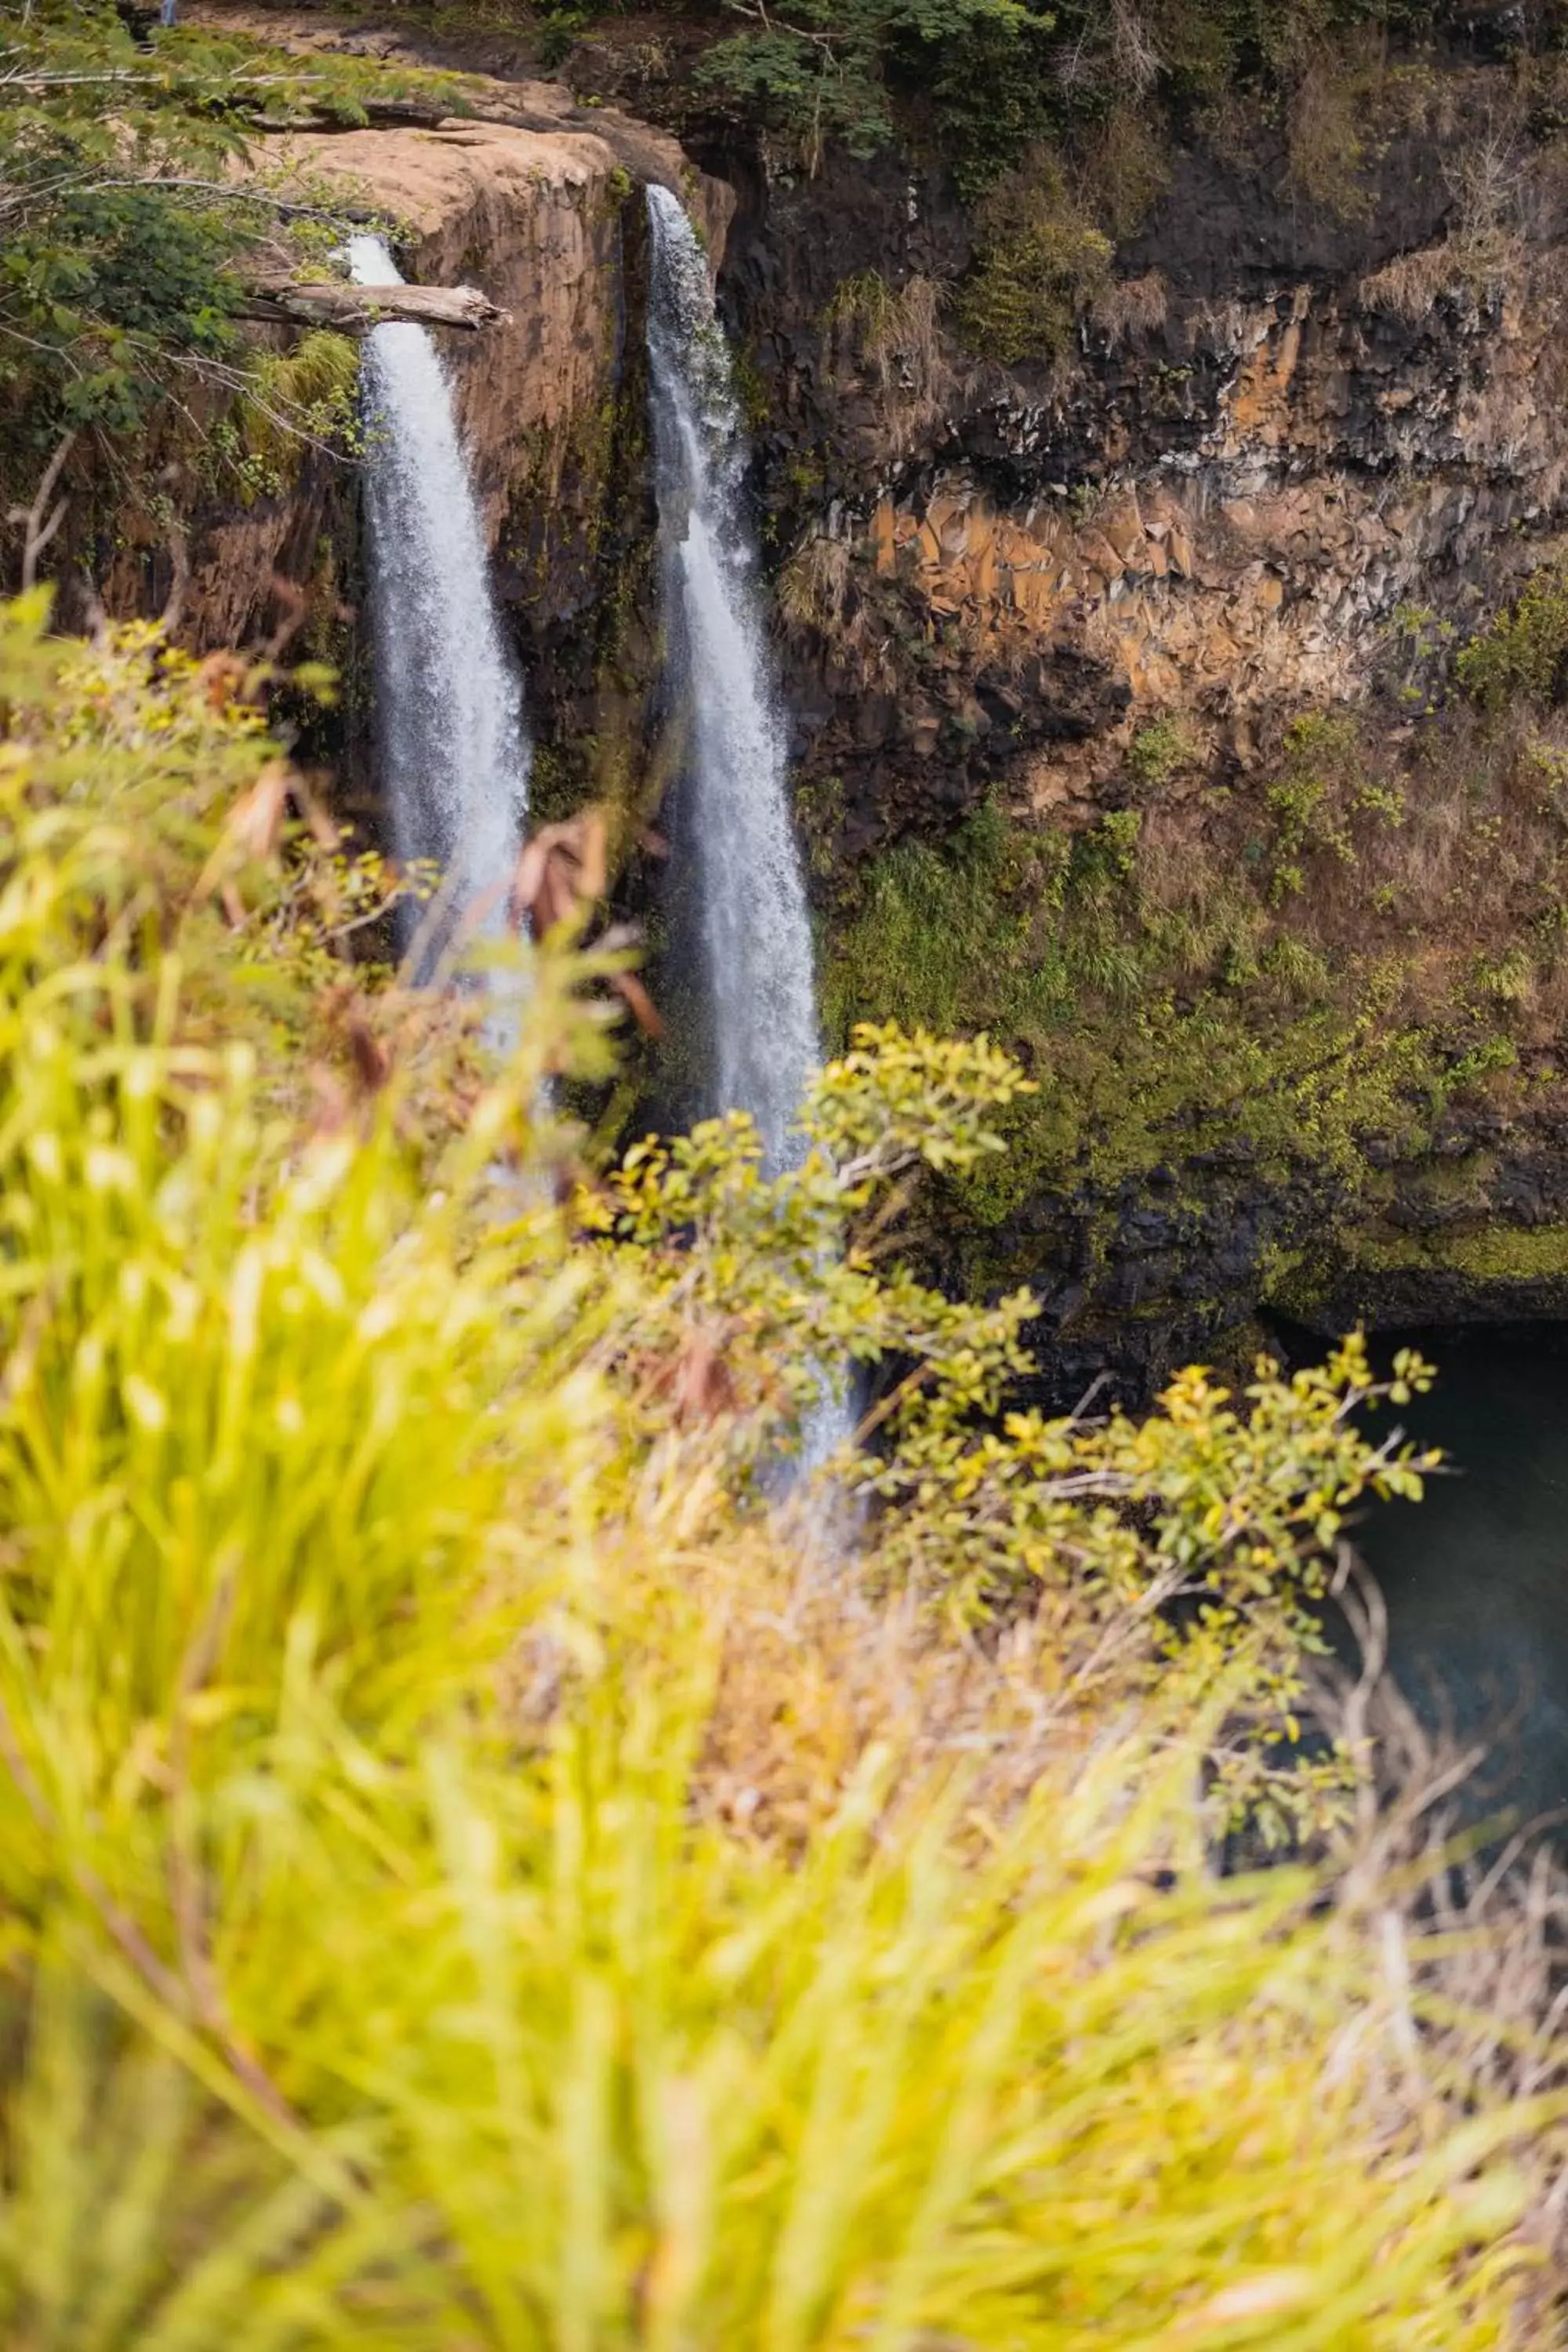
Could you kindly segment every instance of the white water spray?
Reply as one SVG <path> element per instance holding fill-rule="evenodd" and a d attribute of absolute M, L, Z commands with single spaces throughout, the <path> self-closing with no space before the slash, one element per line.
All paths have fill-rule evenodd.
<path fill-rule="evenodd" d="M 744 446 L 727 345 L 717 320 L 706 257 L 681 205 L 667 190 L 647 188 L 653 251 L 648 322 L 651 397 L 669 659 L 689 711 L 693 829 L 700 892 L 701 941 L 712 1032 L 714 1108 L 749 1110 L 763 1141 L 765 1172 L 777 1174 L 800 1158 L 800 1140 L 792 1132 L 808 1078 L 820 1061 L 808 905 L 788 806 L 786 727 L 769 659 L 755 549 L 743 506 Z M 804 1432 L 804 1466 L 818 1467 L 851 1433 L 848 1407 L 830 1395 L 809 1414 Z M 836 1507 L 819 1521 L 818 1535 L 837 1550 L 845 1531 Z"/>
<path fill-rule="evenodd" d="M 370 595 L 381 768 L 398 860 L 432 860 L 443 875 L 440 919 L 427 927 L 423 978 L 473 909 L 484 932 L 499 932 L 525 824 L 530 752 L 519 673 L 508 652 L 490 592 L 486 541 L 458 431 L 450 382 L 430 335 L 418 325 L 389 321 L 366 337 L 363 373 L 371 446 L 366 471 L 366 499 L 372 551 Z M 352 238 L 348 257 L 354 283 L 369 287 L 403 283 L 385 245 L 374 236 Z"/>
<path fill-rule="evenodd" d="M 754 550 L 742 502 L 745 454 L 726 342 L 717 322 L 706 257 L 680 204 L 666 189 L 647 188 L 653 251 L 648 333 L 657 485 L 666 577 L 666 616 L 672 664 L 689 714 L 691 813 L 700 888 L 701 948 L 711 1016 L 715 1109 L 744 1108 L 756 1119 L 771 1173 L 798 1156 L 789 1135 L 808 1076 L 820 1059 L 815 1006 L 811 926 L 786 791 L 786 733 L 768 657 Z"/>

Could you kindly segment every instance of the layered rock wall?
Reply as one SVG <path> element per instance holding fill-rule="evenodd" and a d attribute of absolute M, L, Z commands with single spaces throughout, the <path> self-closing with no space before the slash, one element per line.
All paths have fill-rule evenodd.
<path fill-rule="evenodd" d="M 1172 152 L 1166 193 L 1053 360 L 1001 366 L 956 332 L 976 257 L 973 218 L 939 174 L 897 155 L 792 175 L 761 142 L 719 140 L 706 179 L 664 135 L 543 83 L 494 84 L 462 123 L 295 139 L 284 159 L 302 190 L 321 175 L 403 217 L 408 277 L 479 283 L 509 320 L 447 347 L 498 572 L 529 681 L 538 814 L 606 798 L 646 818 L 680 761 L 663 727 L 642 331 L 647 260 L 639 181 L 661 179 L 697 210 L 716 261 L 757 453 L 756 487 L 795 737 L 801 817 L 826 921 L 829 1042 L 860 1012 L 994 1027 L 1037 1070 L 1043 1108 L 991 1196 L 944 1199 L 927 1248 L 954 1283 L 1036 1285 L 1047 1390 L 1068 1402 L 1108 1366 L 1135 1397 L 1177 1360 L 1236 1350 L 1265 1299 L 1316 1319 L 1568 1310 L 1567 857 L 1555 801 L 1568 736 L 1545 722 L 1486 734 L 1454 681 L 1453 656 L 1563 544 L 1568 520 L 1568 179 L 1556 133 L 1525 121 L 1506 72 L 1465 66 L 1399 82 L 1366 184 L 1342 212 L 1304 204 L 1265 149 L 1242 164 L 1192 142 Z M 183 625 L 198 643 L 260 642 L 304 603 L 307 637 L 349 680 L 337 757 L 367 782 L 353 467 L 306 451 L 290 485 L 239 502 L 176 489 L 190 564 Z M 170 571 L 153 522 L 98 570 L 121 610 L 161 603 Z M 1503 197 L 1479 208 L 1460 161 L 1469 124 L 1504 158 Z M 622 892 L 645 912 L 658 888 L 634 856 Z"/>
<path fill-rule="evenodd" d="M 889 582 L 935 656 L 935 693 L 881 634 L 879 664 L 847 658 L 841 609 L 799 647 L 809 755 L 853 773 L 851 854 L 898 829 L 910 752 L 931 756 L 952 717 L 987 732 L 985 681 L 1024 674 L 1023 730 L 1094 745 L 1086 754 L 979 760 L 973 783 L 1005 772 L 1010 790 L 1041 806 L 1095 787 L 1140 724 L 1172 709 L 1198 714 L 1215 730 L 1215 750 L 1248 757 L 1269 710 L 1364 694 L 1386 656 L 1389 623 L 1415 604 L 1469 625 L 1494 608 L 1563 519 L 1568 465 L 1568 217 L 1557 157 L 1536 170 L 1524 227 L 1487 247 L 1463 238 L 1436 136 L 1398 149 L 1408 186 L 1369 199 L 1361 223 L 1316 238 L 1215 162 L 1184 153 L 1164 203 L 1057 365 L 1003 370 L 965 354 L 947 333 L 933 354 L 892 341 L 868 362 L 830 321 L 836 293 L 873 271 L 896 297 L 912 280 L 951 289 L 971 259 L 962 213 L 919 173 L 859 199 L 832 182 L 753 188 L 732 244 L 728 287 L 766 394 L 768 479 L 781 557 L 831 542 L 848 580 Z M 1501 77 L 1462 75 L 1468 109 L 1501 108 Z M 1043 708 L 1065 655 L 1068 689 L 1055 718 Z M 879 693 L 880 740 L 868 744 L 865 684 Z M 1194 215 L 1212 229 L 1211 249 L 1194 256 Z M 1106 689 L 1086 708 L 1080 680 L 1097 673 Z M 1403 250 L 1391 241 L 1400 228 L 1430 240 Z"/>
<path fill-rule="evenodd" d="M 1051 1105 L 1027 1140 L 1039 1171 L 1003 1205 L 950 1201 L 931 1245 L 956 1278 L 1034 1283 L 1049 1388 L 1063 1402 L 1109 1365 L 1137 1395 L 1181 1359 L 1236 1349 L 1266 1298 L 1318 1321 L 1568 1312 L 1556 821 L 1529 779 L 1557 758 L 1552 724 L 1482 730 L 1454 677 L 1453 656 L 1563 545 L 1568 514 L 1568 215 L 1562 141 L 1525 115 L 1509 71 L 1460 63 L 1389 78 L 1389 119 L 1367 183 L 1340 215 L 1291 192 L 1267 151 L 1241 166 L 1197 144 L 1174 150 L 1166 193 L 1054 362 L 1002 366 L 964 349 L 955 330 L 975 254 L 970 219 L 939 178 L 908 165 L 831 163 L 817 180 L 746 169 L 724 288 L 752 369 L 798 728 L 802 802 L 834 933 L 848 940 L 836 1013 L 920 1009 L 919 957 L 944 966 L 930 1002 L 952 1003 L 941 942 L 910 948 L 910 911 L 936 870 L 889 866 L 895 845 L 918 841 L 976 871 L 957 827 L 987 802 L 1014 830 L 1004 866 L 1050 877 L 1045 896 L 1009 879 L 994 917 L 1006 987 L 960 989 L 969 1017 L 1007 1025 L 1038 968 L 1069 967 L 1059 1007 L 1018 1037 Z M 877 980 L 878 914 L 891 889 L 899 982 Z M 1226 937 L 1166 954 L 1173 917 Z M 1108 844 L 1036 861 L 1032 843 Z M 1481 152 L 1503 192 L 1476 196 Z"/>

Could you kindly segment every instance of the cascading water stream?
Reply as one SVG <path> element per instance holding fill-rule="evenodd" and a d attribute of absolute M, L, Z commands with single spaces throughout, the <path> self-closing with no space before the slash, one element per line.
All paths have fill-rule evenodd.
<path fill-rule="evenodd" d="M 771 1173 L 795 1157 L 790 1133 L 808 1076 L 819 1060 L 809 913 L 786 793 L 786 731 L 769 664 L 755 553 L 742 499 L 746 455 L 726 343 L 716 320 L 706 257 L 678 198 L 653 184 L 647 191 L 653 251 L 648 335 L 657 489 L 660 515 L 669 659 L 689 711 L 690 812 L 699 883 L 700 940 L 712 1034 L 714 1109 L 745 1108 L 756 1119 Z"/>
<path fill-rule="evenodd" d="M 647 191 L 653 254 L 648 322 L 652 423 L 664 570 L 668 660 L 689 722 L 689 786 L 700 909 L 700 930 L 712 1038 L 712 1108 L 750 1111 L 763 1140 L 765 1171 L 775 1174 L 799 1159 L 799 1139 L 791 1132 L 809 1077 L 820 1060 L 809 911 L 787 795 L 787 731 L 769 658 L 756 553 L 742 499 L 746 455 L 727 345 L 718 321 L 705 254 L 678 198 L 651 184 Z M 806 1466 L 821 1464 L 851 1430 L 848 1408 L 831 1398 L 812 1412 L 804 1433 Z M 822 1529 L 836 1543 L 843 1530 L 827 1521 Z"/>
<path fill-rule="evenodd" d="M 428 978 L 468 921 L 484 932 L 499 932 L 525 824 L 530 754 L 519 674 L 508 653 L 490 591 L 486 540 L 458 435 L 450 382 L 430 335 L 418 325 L 389 321 L 366 337 L 363 373 L 371 446 L 366 469 L 366 501 L 371 547 L 370 593 L 381 773 L 399 862 L 431 860 L 443 877 L 436 919 L 421 927 L 419 978 Z M 383 241 L 357 235 L 347 248 L 353 279 L 367 288 L 404 282 Z"/>

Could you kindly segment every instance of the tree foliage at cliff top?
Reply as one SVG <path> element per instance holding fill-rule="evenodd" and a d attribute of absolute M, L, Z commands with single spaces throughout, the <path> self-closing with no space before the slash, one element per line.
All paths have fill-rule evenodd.
<path fill-rule="evenodd" d="M 1232 1805 L 1331 1807 L 1336 1779 L 1269 1763 L 1300 1672 L 1300 1612 L 1358 1495 L 1416 1490 L 1421 1466 L 1367 1430 L 1364 1355 L 1230 1396 L 1194 1371 L 1146 1423 L 1061 1424 L 999 1412 L 1027 1300 L 978 1309 L 932 1297 L 888 1256 L 901 1192 L 925 1171 L 985 1157 L 1019 1074 L 993 1048 L 870 1031 L 813 1088 L 804 1164 L 769 1183 L 744 1118 L 594 1171 L 548 1112 L 548 1076 L 607 1070 L 616 957 L 557 934 L 533 952 L 514 1056 L 486 1058 L 480 999 L 428 1003 L 338 960 L 363 869 L 302 806 L 231 661 L 192 665 L 143 631 L 74 647 L 43 640 L 36 601 L 0 632 L 0 2298 L 8 2340 L 36 2347 L 1140 2347 L 1458 2352 L 1548 2339 L 1537 2267 L 1562 2126 L 1526 2021 L 1494 1986 L 1469 2018 L 1455 2005 L 1450 1948 L 1424 1937 L 1367 1848 L 1329 1831 L 1324 1868 L 1216 1883 L 1204 1849 Z M 819 1375 L 850 1351 L 907 1367 L 872 1457 L 839 1466 L 855 1545 L 824 1559 L 819 1502 L 780 1500 L 775 1465 Z"/>
<path fill-rule="evenodd" d="M 918 76 L 970 47 L 1027 72 L 1026 48 L 1049 32 L 1055 17 L 1035 14 L 1022 0 L 806 0 L 787 17 L 765 17 L 761 26 L 718 44 L 704 56 L 696 72 L 699 87 L 725 93 L 803 135 L 814 160 L 828 139 L 840 139 L 856 153 L 866 154 L 889 141 L 893 131 L 892 94 L 901 75 Z"/>
<path fill-rule="evenodd" d="M 408 88 L 437 91 L 456 111 L 463 102 L 452 78 L 412 75 L 349 57 L 292 58 L 246 37 L 179 29 L 135 39 L 106 0 L 46 0 L 21 18 L 9 18 L 0 58 L 0 400 L 23 455 L 45 452 L 65 428 L 87 425 L 124 433 L 233 350 L 240 287 L 234 262 L 246 243 L 272 222 L 269 203 L 234 185 L 248 132 L 300 119 L 363 121 L 367 95 L 395 98 Z"/>
<path fill-rule="evenodd" d="M 1152 100 L 1199 108 L 1237 87 L 1282 93 L 1313 59 L 1336 58 L 1346 37 L 1373 33 L 1409 41 L 1431 33 L 1449 13 L 1438 0 L 1297 0 L 1286 9 L 1262 0 L 814 0 L 773 9 L 725 0 L 752 26 L 708 51 L 697 69 L 698 86 L 726 94 L 802 140 L 813 160 L 831 136 L 865 154 L 889 141 L 900 105 L 913 124 L 925 116 L 969 190 L 984 187 L 1040 138 Z"/>

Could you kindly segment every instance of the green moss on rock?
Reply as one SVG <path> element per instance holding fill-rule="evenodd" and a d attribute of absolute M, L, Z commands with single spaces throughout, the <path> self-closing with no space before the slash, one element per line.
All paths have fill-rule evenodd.
<path fill-rule="evenodd" d="M 1161 1167 L 1221 1150 L 1283 1178 L 1300 1162 L 1353 1184 L 1372 1174 L 1362 1139 L 1370 1133 L 1414 1139 L 1443 1080 L 1427 1039 L 1397 1017 L 1397 975 L 1373 956 L 1347 982 L 1319 961 L 1271 957 L 1265 908 L 1222 883 L 1203 906 L 1173 911 L 1153 902 L 1144 885 L 1136 812 L 1117 812 L 1080 833 L 1027 830 L 989 808 L 963 827 L 946 850 L 905 842 L 876 863 L 858 908 L 830 933 L 823 986 L 830 1034 L 868 1015 L 950 1031 L 988 1030 L 1025 1055 L 1040 1091 L 1011 1114 L 1010 1151 L 964 1181 L 963 1201 L 981 1224 L 1000 1223 L 1039 1191 L 1107 1190 Z"/>
<path fill-rule="evenodd" d="M 961 341 L 978 355 L 1005 364 L 1052 357 L 1068 344 L 1078 314 L 1109 281 L 1114 249 L 1112 242 L 1081 208 L 1070 192 L 1059 163 L 1044 151 L 1036 151 L 1018 170 L 1007 175 L 976 209 L 980 247 L 978 267 L 958 294 L 954 315 Z"/>
<path fill-rule="evenodd" d="M 1415 1234 L 1386 1232 L 1351 1234 L 1345 1255 L 1352 1268 L 1373 1273 L 1419 1271 L 1460 1275 L 1478 1283 L 1495 1284 L 1568 1280 L 1568 1223 L 1547 1223 L 1525 1227 L 1494 1223 L 1468 1231 Z"/>

